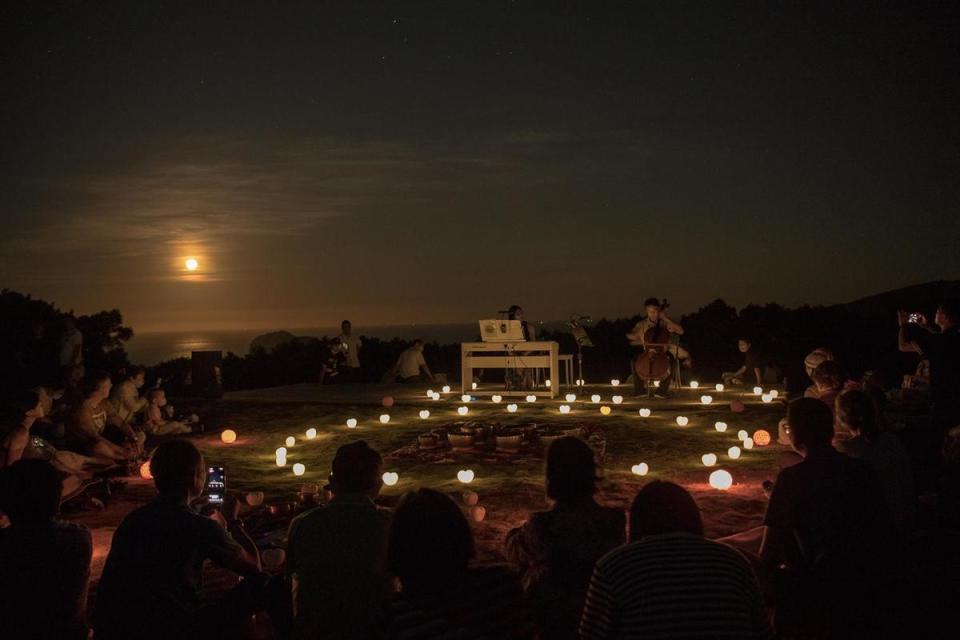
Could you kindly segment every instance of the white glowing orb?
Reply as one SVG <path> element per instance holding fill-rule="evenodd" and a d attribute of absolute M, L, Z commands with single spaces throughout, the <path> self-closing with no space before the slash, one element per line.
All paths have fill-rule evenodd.
<path fill-rule="evenodd" d="M 491 399 L 493 403 L 498 403 L 502 402 L 502 398 L 503 399 L 501 395 L 493 395 Z"/>
<path fill-rule="evenodd" d="M 276 457 L 280 458 L 281 457 L 286 457 L 288 451 L 286 447 L 280 447 L 276 449 L 275 453 Z"/>
<path fill-rule="evenodd" d="M 552 380 L 548 379 L 546 379 L 544 384 L 546 388 L 551 388 L 552 384 Z"/>
<path fill-rule="evenodd" d="M 581 387 L 585 385 L 585 381 L 582 379 L 578 379 L 575 381 L 575 385 L 577 386 L 581 386 Z"/>
<path fill-rule="evenodd" d="M 615 378 L 610 381 L 611 386 L 616 387 L 620 385 L 620 380 Z"/>
<path fill-rule="evenodd" d="M 751 450 L 754 446 L 754 441 L 752 438 L 748 437 L 743 440 L 742 444 L 744 449 Z"/>
<path fill-rule="evenodd" d="M 642 408 L 638 410 L 641 417 L 647 418 L 645 417 L 650 417 L 652 411 L 648 408 Z"/>
<path fill-rule="evenodd" d="M 577 398 L 576 394 L 570 393 L 565 395 L 565 400 L 568 402 L 575 402 Z"/>
<path fill-rule="evenodd" d="M 444 393 L 450 393 L 451 391 L 451 389 L 449 385 L 444 385 L 441 390 Z"/>
<path fill-rule="evenodd" d="M 710 467 L 715 465 L 717 461 L 717 457 L 716 454 L 710 453 L 702 455 L 701 460 L 704 466 Z"/>
<path fill-rule="evenodd" d="M 471 384 L 471 388 L 472 390 L 476 390 L 478 388 L 478 384 L 476 382 L 472 382 Z"/>
<path fill-rule="evenodd" d="M 475 472 L 471 469 L 462 469 L 457 472 L 457 479 L 462 483 L 467 484 L 472 483 L 475 477 Z"/>
<path fill-rule="evenodd" d="M 441 396 L 442 395 L 438 392 L 433 392 L 432 396 L 431 397 L 432 400 L 436 401 L 440 400 Z"/>
<path fill-rule="evenodd" d="M 507 411 L 511 413 L 516 413 L 518 409 L 518 405 L 512 403 L 507 405 Z"/>
<path fill-rule="evenodd" d="M 712 487 L 719 490 L 727 490 L 732 486 L 733 482 L 732 476 L 727 470 L 719 469 L 712 472 L 709 477 L 709 482 Z"/>
<path fill-rule="evenodd" d="M 349 418 L 346 422 L 346 426 L 351 429 L 352 429 L 356 428 L 358 423 L 357 419 L 353 418 Z"/>
<path fill-rule="evenodd" d="M 712 396 L 708 395 L 702 395 L 700 399 L 701 403 L 705 405 L 711 404 L 713 400 Z"/>
<path fill-rule="evenodd" d="M 621 404 L 623 401 L 623 396 L 618 395 L 614 395 L 612 398 L 612 402 L 615 404 Z"/>
<path fill-rule="evenodd" d="M 457 410 L 457 413 L 462 416 L 467 415 L 469 411 L 468 407 L 464 406 L 460 406 Z"/>
<path fill-rule="evenodd" d="M 564 404 L 559 406 L 559 412 L 562 414 L 569 414 L 571 409 L 569 405 Z"/>
<path fill-rule="evenodd" d="M 734 446 L 729 448 L 727 454 L 730 459 L 738 459 L 741 454 L 741 450 L 738 446 Z"/>
<path fill-rule="evenodd" d="M 292 467 L 293 474 L 297 476 L 301 476 L 305 474 L 306 468 L 304 464 L 300 463 L 295 463 Z"/>
<path fill-rule="evenodd" d="M 434 391 L 431 389 L 426 391 L 426 396 L 428 399 L 432 399 L 434 394 Z"/>
<path fill-rule="evenodd" d="M 386 424 L 390 421 L 390 417 L 389 414 L 383 414 L 379 416 L 379 420 L 381 424 Z"/>
<path fill-rule="evenodd" d="M 185 268 L 189 271 L 194 271 L 198 269 L 199 263 L 197 259 L 193 258 L 189 258 L 185 260 Z"/>
<path fill-rule="evenodd" d="M 461 401 L 465 403 L 469 403 L 471 400 L 471 396 L 467 394 L 465 394 L 461 396 Z"/>
<path fill-rule="evenodd" d="M 643 476 L 647 475 L 649 471 L 649 467 L 647 463 L 640 463 L 632 466 L 631 469 L 632 473 L 639 476 Z"/>
<path fill-rule="evenodd" d="M 762 387 L 756 386 L 753 389 L 753 394 L 756 395 L 762 395 L 763 391 Z"/>
<path fill-rule="evenodd" d="M 288 436 L 285 441 L 286 448 L 287 447 L 291 447 L 295 446 L 296 441 L 294 437 L 292 436 Z"/>
<path fill-rule="evenodd" d="M 286 465 L 287 461 L 285 454 L 284 456 L 277 456 L 276 459 L 276 464 L 278 467 L 282 467 Z"/>
<path fill-rule="evenodd" d="M 689 385 L 691 389 L 695 389 L 699 388 L 699 382 L 695 380 L 692 380 Z"/>
<path fill-rule="evenodd" d="M 718 392 L 722 392 L 725 388 L 724 384 L 718 382 L 715 386 L 715 390 Z"/>
<path fill-rule="evenodd" d="M 749 437 L 749 433 L 745 430 L 742 429 L 738 431 L 737 436 L 738 440 L 742 441 Z"/>
<path fill-rule="evenodd" d="M 537 401 L 537 397 L 538 396 L 530 394 L 532 395 L 527 395 L 525 399 L 527 403 L 533 403 Z"/>
<path fill-rule="evenodd" d="M 771 403 L 775 397 L 769 393 L 766 393 L 761 396 L 762 403 Z"/>
<path fill-rule="evenodd" d="M 384 485 L 389 486 L 393 486 L 397 484 L 399 480 L 399 474 L 395 472 L 386 472 L 382 474 L 382 481 Z"/>
<path fill-rule="evenodd" d="M 315 428 L 310 428 L 306 430 L 305 435 L 307 439 L 315 439 L 317 436 L 317 429 Z"/>
<path fill-rule="evenodd" d="M 676 420 L 677 425 L 681 426 L 685 426 L 689 423 L 688 417 L 684 416 L 678 416 L 677 415 Z"/>
<path fill-rule="evenodd" d="M 591 402 L 595 403 L 599 403 L 601 400 L 601 396 L 598 394 L 592 394 L 590 400 L 591 398 Z"/>
<path fill-rule="evenodd" d="M 716 431 L 721 432 L 721 433 L 726 431 L 728 427 L 728 426 L 725 422 L 719 421 L 715 423 L 715 427 Z"/>
<path fill-rule="evenodd" d="M 779 396 L 779 392 L 777 389 L 773 389 L 769 391 L 769 395 L 773 396 L 772 397 L 772 398 L 776 398 Z"/>
<path fill-rule="evenodd" d="M 661 381 L 659 380 L 655 380 L 654 382 L 654 386 L 655 388 L 659 388 L 661 384 Z"/>
<path fill-rule="evenodd" d="M 430 416 L 430 411 L 425 409 L 424 410 L 420 410 L 419 415 L 420 418 L 425 420 L 429 418 Z"/>

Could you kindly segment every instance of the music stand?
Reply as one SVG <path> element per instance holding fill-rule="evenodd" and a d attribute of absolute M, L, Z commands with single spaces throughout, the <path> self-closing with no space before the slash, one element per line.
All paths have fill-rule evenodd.
<path fill-rule="evenodd" d="M 594 345 L 583 327 L 578 324 L 577 320 L 571 320 L 570 325 L 571 332 L 576 342 L 578 351 L 577 355 L 578 363 L 578 380 L 584 380 L 583 376 L 582 357 L 582 347 L 593 347 Z"/>

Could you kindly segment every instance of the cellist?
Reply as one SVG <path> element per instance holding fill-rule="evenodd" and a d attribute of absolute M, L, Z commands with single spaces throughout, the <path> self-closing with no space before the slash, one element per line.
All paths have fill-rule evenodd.
<path fill-rule="evenodd" d="M 634 358 L 642 354 L 645 348 L 645 337 L 650 330 L 659 327 L 665 328 L 669 333 L 680 335 L 684 333 L 683 327 L 669 318 L 666 314 L 658 298 L 648 298 L 644 303 L 645 312 L 646 316 L 638 322 L 626 337 L 634 348 Z M 655 394 L 659 398 L 665 398 L 669 396 L 669 390 L 672 378 L 675 356 L 668 352 L 670 360 L 670 374 L 662 380 Z M 644 393 L 645 381 L 634 373 L 634 389 L 636 396 Z"/>

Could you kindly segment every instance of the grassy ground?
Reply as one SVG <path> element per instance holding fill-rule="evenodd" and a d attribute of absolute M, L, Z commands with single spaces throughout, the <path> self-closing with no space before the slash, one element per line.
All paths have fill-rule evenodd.
<path fill-rule="evenodd" d="M 337 446 L 362 438 L 386 455 L 415 441 L 417 435 L 445 423 L 466 420 L 511 423 L 589 424 L 603 426 L 607 440 L 607 454 L 599 496 L 601 502 L 626 508 L 640 486 L 651 479 L 667 479 L 682 483 L 693 492 L 703 511 L 709 535 L 721 536 L 759 524 L 766 503 L 759 482 L 776 474 L 776 454 L 784 448 L 772 446 L 745 451 L 739 460 L 730 460 L 725 452 L 737 442 L 737 430 L 767 429 L 775 438 L 777 422 L 783 414 L 782 403 L 765 404 L 733 392 L 712 393 L 715 399 L 709 407 L 699 404 L 700 391 L 683 390 L 668 401 L 626 398 L 621 406 L 610 403 L 611 395 L 627 391 L 606 386 L 583 389 L 566 417 L 557 411 L 563 401 L 540 398 L 534 405 L 515 398 L 520 410 L 513 415 L 506 412 L 507 399 L 499 405 L 482 398 L 468 404 L 470 415 L 460 418 L 455 409 L 462 404 L 458 393 L 447 394 L 439 401 L 426 400 L 425 387 L 300 387 L 229 394 L 207 422 L 214 430 L 199 442 L 210 464 L 224 465 L 232 489 L 265 491 L 271 500 L 292 500 L 303 483 L 324 483 Z M 509 463 L 487 455 L 452 455 L 437 463 L 426 463 L 415 460 L 386 461 L 385 470 L 399 472 L 400 483 L 383 489 L 383 501 L 390 504 L 406 491 L 425 485 L 458 496 L 466 487 L 456 480 L 457 470 L 470 466 L 477 478 L 468 488 L 478 493 L 488 515 L 476 528 L 482 556 L 496 560 L 506 530 L 523 522 L 529 511 L 547 507 L 543 494 L 541 455 L 523 456 Z M 701 462 L 701 454 L 713 452 L 718 456 L 717 466 L 733 473 L 735 487 L 723 492 L 708 487 L 709 471 Z M 296 445 L 288 447 L 287 466 L 277 467 L 274 454 L 288 436 L 296 437 Z M 605 417 L 588 399 L 591 393 L 600 393 L 613 412 Z M 220 428 L 233 428 L 240 437 L 231 445 L 219 441 Z M 631 474 L 631 466 L 645 461 L 651 470 L 645 478 Z M 747 401 L 744 413 L 732 413 L 729 403 L 734 397 Z M 298 462 L 307 466 L 304 476 L 294 477 L 291 466 Z M 650 418 L 641 418 L 637 410 L 641 405 L 653 409 Z M 713 428 L 716 421 L 726 421 L 729 430 L 721 434 Z M 384 409 L 379 400 L 389 394 L 397 403 Z M 678 414 L 690 418 L 686 427 L 676 425 Z M 345 427 L 348 417 L 359 420 L 356 430 Z M 305 439 L 306 429 L 317 428 L 316 439 Z M 430 419 L 422 420 L 417 414 L 425 408 L 431 411 Z M 377 417 L 389 412 L 391 422 L 382 425 Z"/>

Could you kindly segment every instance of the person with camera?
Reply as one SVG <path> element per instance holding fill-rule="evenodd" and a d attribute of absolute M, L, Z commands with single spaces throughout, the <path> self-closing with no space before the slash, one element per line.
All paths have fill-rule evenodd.
<path fill-rule="evenodd" d="M 951 428 L 960 424 L 960 331 L 957 326 L 960 321 L 960 300 L 942 301 L 938 306 L 932 327 L 924 315 L 918 313 L 910 314 L 904 311 L 898 311 L 899 337 L 899 349 L 903 352 L 916 352 L 929 361 L 931 416 L 931 426 L 937 434 L 942 435 Z"/>

